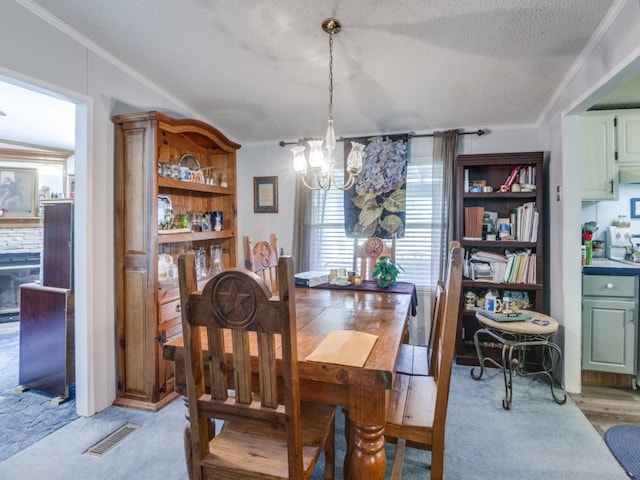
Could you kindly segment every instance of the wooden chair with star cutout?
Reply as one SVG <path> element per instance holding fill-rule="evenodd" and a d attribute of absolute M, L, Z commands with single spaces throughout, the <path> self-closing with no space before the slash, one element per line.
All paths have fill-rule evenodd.
<path fill-rule="evenodd" d="M 383 239 L 375 236 L 369 237 L 361 243 L 358 237 L 354 237 L 353 271 L 364 279 L 369 280 L 373 279 L 372 274 L 375 263 L 382 256 L 390 257 L 394 262 L 396 257 L 396 233 L 391 233 L 390 245 Z"/>
<path fill-rule="evenodd" d="M 335 467 L 334 428 L 335 406 L 301 401 L 298 370 L 297 335 L 293 260 L 291 256 L 282 256 L 278 263 L 280 277 L 279 290 L 272 293 L 256 274 L 245 269 L 229 269 L 215 276 L 199 292 L 195 273 L 193 252 L 179 255 L 178 263 L 185 359 L 185 377 L 189 423 L 185 430 L 186 461 L 190 480 L 214 479 L 309 479 L 320 456 L 324 452 L 324 480 L 334 479 Z M 212 438 L 209 429 L 212 418 L 225 421 L 221 431 Z M 209 378 L 211 389 L 205 389 L 205 375 Z"/>
<path fill-rule="evenodd" d="M 244 260 L 245 268 L 257 274 L 267 285 L 275 295 L 278 291 L 278 264 L 279 252 L 278 239 L 276 235 L 272 233 L 268 242 L 266 241 L 259 241 L 254 244 L 251 236 L 244 236 Z"/>

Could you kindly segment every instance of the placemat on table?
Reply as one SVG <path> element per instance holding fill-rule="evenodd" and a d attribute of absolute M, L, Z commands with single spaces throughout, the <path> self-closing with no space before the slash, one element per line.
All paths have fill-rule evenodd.
<path fill-rule="evenodd" d="M 311 354 L 306 357 L 306 361 L 311 361 L 344 365 L 358 367 L 362 367 L 366 363 L 367 359 L 377 340 L 378 336 L 364 332 L 352 330 L 333 330 L 327 335 Z"/>

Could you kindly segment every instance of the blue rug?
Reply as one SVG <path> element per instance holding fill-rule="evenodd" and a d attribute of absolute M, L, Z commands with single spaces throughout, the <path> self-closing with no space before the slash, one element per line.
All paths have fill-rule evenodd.
<path fill-rule="evenodd" d="M 77 418 L 73 385 L 70 389 L 70 399 L 58 406 L 51 404 L 52 396 L 32 390 L 22 393 L 17 393 L 13 390 L 18 385 L 19 359 L 19 322 L 0 323 L 0 462 L 5 460 Z"/>
<path fill-rule="evenodd" d="M 640 426 L 636 425 L 618 425 L 610 428 L 605 432 L 605 441 L 614 456 L 618 461 L 630 478 L 640 479 Z"/>

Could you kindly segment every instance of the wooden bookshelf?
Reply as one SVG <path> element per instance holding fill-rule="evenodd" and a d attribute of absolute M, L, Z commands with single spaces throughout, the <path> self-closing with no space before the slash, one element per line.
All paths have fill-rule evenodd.
<path fill-rule="evenodd" d="M 496 289 L 501 297 L 507 292 L 517 292 L 513 295 L 528 296 L 530 309 L 545 313 L 544 253 L 545 220 L 544 189 L 544 152 L 459 155 L 456 160 L 455 175 L 455 205 L 454 209 L 455 237 L 465 249 L 467 257 L 475 251 L 492 252 L 509 256 L 521 251 L 531 256 L 528 267 L 534 269 L 520 282 L 506 282 L 504 275 L 498 278 L 475 280 L 467 276 L 463 277 L 463 304 L 459 315 L 456 348 L 456 360 L 458 364 L 477 365 L 478 360 L 473 341 L 475 333 L 480 327 L 475 317 L 475 312 L 464 308 L 465 294 L 470 291 L 481 297 L 490 289 Z M 496 240 L 487 240 L 488 229 L 484 226 L 480 229 L 481 234 L 476 230 L 472 240 L 468 228 L 468 214 L 471 210 L 497 213 L 497 218 L 510 219 L 516 210 L 524 205 L 533 203 L 538 217 L 534 228 L 532 219 L 526 238 L 511 231 L 501 240 L 496 226 Z M 485 354 L 499 359 L 501 350 L 491 345 L 490 339 L 480 338 Z M 519 189 L 500 191 L 518 166 L 521 170 L 513 183 L 518 183 Z M 474 185 L 493 188 L 491 192 L 470 192 Z M 520 182 L 521 173 L 522 178 L 534 183 Z"/>

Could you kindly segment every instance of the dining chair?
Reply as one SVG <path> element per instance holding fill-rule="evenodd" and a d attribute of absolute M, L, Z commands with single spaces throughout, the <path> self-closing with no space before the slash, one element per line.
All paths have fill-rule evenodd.
<path fill-rule="evenodd" d="M 432 368 L 433 362 L 432 360 L 434 352 L 437 351 L 435 340 L 438 334 L 443 314 L 442 310 L 444 306 L 443 298 L 444 286 L 444 282 L 440 280 L 437 283 L 434 303 L 432 309 L 430 333 L 427 345 L 408 344 L 406 343 L 401 345 L 397 362 L 396 372 L 401 374 L 426 376 L 433 375 Z"/>
<path fill-rule="evenodd" d="M 375 263 L 382 256 L 389 256 L 394 262 L 396 257 L 396 234 L 392 232 L 390 245 L 381 238 L 373 236 L 366 239 L 361 243 L 358 237 L 354 237 L 353 271 L 364 279 L 373 280 L 372 274 Z"/>
<path fill-rule="evenodd" d="M 266 241 L 259 241 L 254 244 L 251 236 L 244 236 L 244 250 L 245 268 L 257 274 L 267 285 L 272 292 L 278 292 L 278 262 L 279 252 L 278 239 L 276 235 L 272 233 L 268 242 Z"/>
<path fill-rule="evenodd" d="M 413 375 L 433 375 L 433 363 L 432 359 L 437 353 L 438 344 L 434 341 L 438 336 L 443 314 L 444 303 L 442 300 L 442 294 L 444 290 L 444 281 L 438 280 L 436 286 L 435 298 L 431 314 L 431 327 L 427 345 L 402 344 L 400 350 L 396 370 L 397 373 Z M 449 243 L 449 252 L 455 247 L 459 247 L 460 243 L 454 240 Z"/>
<path fill-rule="evenodd" d="M 434 347 L 436 352 L 433 358 L 433 376 L 397 374 L 391 395 L 385 428 L 385 439 L 396 439 L 396 451 L 391 478 L 400 480 L 407 443 L 412 447 L 431 451 L 431 480 L 442 480 L 444 465 L 445 435 L 445 425 L 459 311 L 461 302 L 463 259 L 463 247 L 457 246 L 450 250 L 444 293 L 444 305 L 440 328 Z"/>
<path fill-rule="evenodd" d="M 193 253 L 179 255 L 178 262 L 184 345 L 188 412 L 191 425 L 184 431 L 188 452 L 187 463 L 191 480 L 248 478 L 255 479 L 309 479 L 322 450 L 325 456 L 324 479 L 331 479 L 334 475 L 334 429 L 335 407 L 300 401 L 299 386 L 293 258 L 283 255 L 278 262 L 280 277 L 278 296 L 274 295 L 256 274 L 245 269 L 229 269 L 215 276 L 198 293 Z M 212 438 L 209 432 L 211 418 L 225 421 L 221 431 Z M 228 375 L 227 356 L 232 353 L 233 375 Z M 205 369 L 208 373 L 211 384 L 210 393 L 205 392 Z M 207 345 L 202 344 L 201 329 L 206 330 Z M 258 369 L 259 381 L 252 383 L 252 374 Z M 252 366 L 252 356 L 258 360 Z M 210 353 L 206 356 L 202 355 L 205 349 Z"/>

